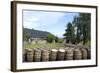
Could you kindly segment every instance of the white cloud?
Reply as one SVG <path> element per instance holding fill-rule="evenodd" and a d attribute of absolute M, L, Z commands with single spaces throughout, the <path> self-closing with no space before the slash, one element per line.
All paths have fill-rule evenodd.
<path fill-rule="evenodd" d="M 27 27 L 31 27 L 32 28 L 31 26 L 33 26 L 34 25 L 34 27 L 40 25 L 41 27 L 47 25 L 47 26 L 56 24 L 59 21 L 60 18 L 65 15 L 64 13 L 56 13 L 56 12 L 44 12 L 42 11 L 42 12 L 39 12 L 39 11 L 37 12 L 37 11 L 26 11 L 24 12 L 24 22 L 25 22 L 24 26 L 27 28 Z M 37 23 L 34 25 L 34 23 Z M 27 24 L 26 23 L 27 23 Z M 33 23 L 33 24 L 32 23 Z M 36 25 L 37 24 L 37 25 Z M 28 25 L 28 26 L 27 26 Z"/>
<path fill-rule="evenodd" d="M 28 21 L 24 22 L 24 28 L 31 28 L 29 29 L 40 27 L 40 25 L 38 25 L 38 23 L 26 22 Z"/>
<path fill-rule="evenodd" d="M 66 32 L 52 32 L 54 35 L 60 38 L 63 38 L 63 34 Z"/>
<path fill-rule="evenodd" d="M 33 16 L 33 17 L 30 18 L 25 21 L 34 22 L 38 21 L 38 18 L 37 18 Z"/>
<path fill-rule="evenodd" d="M 23 24 L 24 28 L 30 28 L 31 26 L 31 22 L 23 22 L 24 26 Z"/>
<path fill-rule="evenodd" d="M 43 24 L 41 25 L 45 25 L 47 24 Z"/>

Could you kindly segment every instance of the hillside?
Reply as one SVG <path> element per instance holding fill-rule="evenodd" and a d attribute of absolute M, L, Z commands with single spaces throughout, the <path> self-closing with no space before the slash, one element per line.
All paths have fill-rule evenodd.
<path fill-rule="evenodd" d="M 28 33 L 28 35 L 32 38 L 46 38 L 48 34 L 52 34 L 50 32 L 37 30 L 33 29 L 24 28 L 23 31 L 27 33 Z"/>

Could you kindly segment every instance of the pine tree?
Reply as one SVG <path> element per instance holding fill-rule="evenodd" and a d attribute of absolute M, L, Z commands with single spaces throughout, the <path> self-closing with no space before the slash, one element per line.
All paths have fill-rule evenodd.
<path fill-rule="evenodd" d="M 90 30 L 91 25 L 90 27 L 91 21 L 91 17 L 90 13 L 79 13 L 79 16 L 76 16 L 73 21 L 73 23 L 77 29 L 76 32 L 77 32 L 76 35 L 76 39 L 78 44 L 79 42 L 83 41 L 83 45 L 87 43 L 89 40 L 90 42 L 91 37 L 90 39 L 91 33 L 91 28 Z"/>
<path fill-rule="evenodd" d="M 65 36 L 66 42 L 67 43 L 73 43 L 75 38 L 75 34 L 74 27 L 71 25 L 73 24 L 69 22 L 67 25 L 67 28 L 66 28 L 64 36 Z"/>

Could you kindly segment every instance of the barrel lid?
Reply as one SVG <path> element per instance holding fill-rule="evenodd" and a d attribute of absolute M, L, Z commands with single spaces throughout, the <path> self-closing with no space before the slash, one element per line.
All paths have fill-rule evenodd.
<path fill-rule="evenodd" d="M 44 49 L 41 50 L 44 52 L 50 52 L 48 50 Z"/>
<path fill-rule="evenodd" d="M 56 52 L 58 51 L 55 49 L 50 50 Z"/>
<path fill-rule="evenodd" d="M 31 52 L 32 50 L 33 49 L 28 49 L 26 50 Z"/>
<path fill-rule="evenodd" d="M 70 47 L 66 47 L 65 50 L 68 50 L 69 48 Z"/>
<path fill-rule="evenodd" d="M 65 52 L 65 50 L 63 49 L 59 49 L 60 52 Z"/>
<path fill-rule="evenodd" d="M 74 51 L 80 51 L 80 49 L 79 48 L 75 48 Z"/>

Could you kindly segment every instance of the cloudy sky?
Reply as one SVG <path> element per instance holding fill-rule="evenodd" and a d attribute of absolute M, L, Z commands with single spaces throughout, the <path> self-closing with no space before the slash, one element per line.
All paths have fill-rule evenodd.
<path fill-rule="evenodd" d="M 32 11 L 26 10 L 28 11 L 23 11 L 23 24 L 24 28 L 28 28 L 32 29 L 32 28 L 36 30 L 47 31 L 55 35 L 55 36 L 62 37 L 63 37 L 63 35 L 65 32 L 66 27 L 68 22 L 72 22 L 74 16 L 78 15 L 78 13 L 73 13 L 69 12 L 71 13 L 65 12 L 57 12 L 43 11 Z"/>

